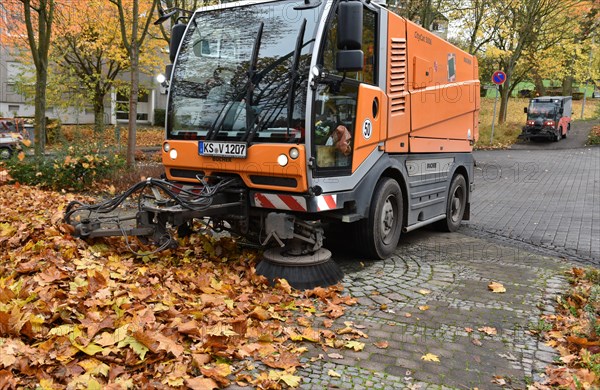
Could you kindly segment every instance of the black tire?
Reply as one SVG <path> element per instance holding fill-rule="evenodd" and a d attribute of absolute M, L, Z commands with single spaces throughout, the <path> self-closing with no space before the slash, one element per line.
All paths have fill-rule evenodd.
<path fill-rule="evenodd" d="M 402 191 L 397 181 L 390 178 L 381 178 L 375 189 L 370 205 L 368 218 L 362 220 L 357 223 L 357 241 L 360 246 L 361 251 L 370 258 L 380 259 L 384 259 L 390 256 L 394 251 L 397 246 L 401 231 L 404 211 Z"/>
<path fill-rule="evenodd" d="M 567 138 L 567 134 L 569 130 L 569 127 L 566 128 L 568 129 L 564 132 L 565 133 L 561 135 L 562 139 L 566 139 Z M 561 131 L 562 133 L 562 128 Z"/>
<path fill-rule="evenodd" d="M 559 127 L 556 131 L 553 141 L 556 142 L 560 141 L 562 137 L 561 133 L 562 133 L 561 127 L 560 129 Z"/>
<path fill-rule="evenodd" d="M 452 182 L 451 182 L 446 205 L 446 218 L 437 223 L 437 227 L 441 230 L 447 232 L 453 232 L 458 230 L 464 214 L 467 200 L 467 184 L 463 174 L 458 174 L 453 177 Z"/>
<path fill-rule="evenodd" d="M 0 147 L 0 160 L 3 160 L 10 159 L 12 155 L 12 151 L 10 148 L 6 147 Z"/>

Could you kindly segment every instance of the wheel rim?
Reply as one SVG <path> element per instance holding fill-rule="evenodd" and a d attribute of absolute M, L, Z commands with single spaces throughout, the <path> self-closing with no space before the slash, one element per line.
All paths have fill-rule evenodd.
<path fill-rule="evenodd" d="M 451 202 L 451 218 L 454 223 L 459 222 L 461 219 L 462 200 L 464 195 L 464 192 L 462 186 L 458 186 L 455 190 Z"/>
<path fill-rule="evenodd" d="M 395 205 L 395 198 L 393 195 L 389 195 L 386 199 L 384 203 L 381 211 L 380 220 L 380 224 L 381 240 L 386 244 L 390 243 L 390 238 L 394 235 L 394 231 L 396 223 L 396 217 L 397 211 Z"/>
<path fill-rule="evenodd" d="M 6 159 L 10 158 L 10 151 L 6 149 L 1 149 L 0 152 L 0 158 L 2 159 Z"/>

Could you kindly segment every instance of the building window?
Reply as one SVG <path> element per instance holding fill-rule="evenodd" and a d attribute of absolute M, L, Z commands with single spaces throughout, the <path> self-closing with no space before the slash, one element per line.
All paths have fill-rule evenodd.
<path fill-rule="evenodd" d="M 117 92 L 116 97 L 116 112 L 115 112 L 117 120 L 129 120 L 129 96 L 126 94 L 121 92 Z M 144 110 L 144 105 L 138 106 L 137 121 L 147 121 L 149 116 L 147 112 L 140 112 L 140 110 Z M 149 94 L 145 91 L 139 93 L 138 98 L 138 103 L 147 103 L 149 100 Z"/>
<path fill-rule="evenodd" d="M 8 111 L 11 113 L 18 113 L 20 106 L 18 105 L 8 105 Z"/>

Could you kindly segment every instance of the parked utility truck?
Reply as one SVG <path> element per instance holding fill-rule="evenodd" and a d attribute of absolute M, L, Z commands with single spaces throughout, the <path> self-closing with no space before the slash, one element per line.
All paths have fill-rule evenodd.
<path fill-rule="evenodd" d="M 258 271 L 270 277 L 284 276 L 296 287 L 336 283 L 342 276 L 330 263 L 331 254 L 323 246 L 324 230 L 335 225 L 369 258 L 386 258 L 396 249 L 400 234 L 434 222 L 447 231 L 456 231 L 462 220 L 469 218 L 473 170 L 472 144 L 477 140 L 480 102 L 477 59 L 426 30 L 388 10 L 384 5 L 373 1 L 285 0 L 232 3 L 204 7 L 191 14 L 187 24 L 177 24 L 172 29 L 170 77 L 165 139 L 161 152 L 167 180 L 150 179 L 139 186 L 159 187 L 155 201 L 139 208 L 136 227 L 126 230 L 127 234 L 152 236 L 161 246 L 171 227 L 186 228 L 194 218 L 207 220 L 210 225 L 276 248 L 267 250 Z M 87 218 L 76 227 L 81 236 L 119 235 L 123 228 L 102 229 L 99 218 Z M 322 269 L 312 281 L 309 275 L 316 268 Z M 78 206 L 69 209 L 69 219 Z"/>

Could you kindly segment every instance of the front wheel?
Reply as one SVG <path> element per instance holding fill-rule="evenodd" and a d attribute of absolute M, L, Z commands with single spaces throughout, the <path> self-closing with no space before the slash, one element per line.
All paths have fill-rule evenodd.
<path fill-rule="evenodd" d="M 562 137 L 562 129 L 560 128 L 559 127 L 556 131 L 554 140 L 552 141 L 556 142 L 560 141 Z"/>
<path fill-rule="evenodd" d="M 376 186 L 370 206 L 368 218 L 357 223 L 358 242 L 364 254 L 371 258 L 376 258 L 383 259 L 390 256 L 396 248 L 401 232 L 403 216 L 403 206 L 402 191 L 397 181 L 390 178 L 382 178 Z"/>
<path fill-rule="evenodd" d="M 453 178 L 451 183 L 446 206 L 446 218 L 438 222 L 438 226 L 442 231 L 453 232 L 458 230 L 465 211 L 467 199 L 467 184 L 463 175 L 459 174 Z"/>

